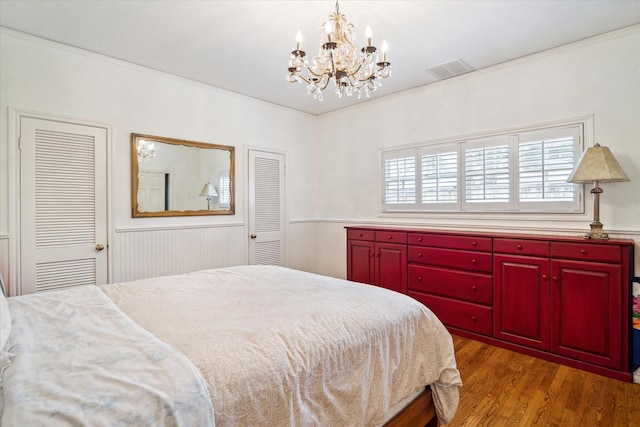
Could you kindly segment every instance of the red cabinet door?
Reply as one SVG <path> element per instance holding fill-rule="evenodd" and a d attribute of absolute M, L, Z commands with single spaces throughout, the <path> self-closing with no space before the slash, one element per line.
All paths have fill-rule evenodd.
<path fill-rule="evenodd" d="M 375 284 L 375 242 L 359 240 L 348 240 L 347 245 L 347 280 L 370 284 Z"/>
<path fill-rule="evenodd" d="M 621 265 L 565 260 L 553 260 L 552 265 L 551 295 L 552 299 L 552 351 L 566 356 L 620 370 L 623 365 L 622 338 L 621 325 L 623 321 L 622 314 Z"/>
<path fill-rule="evenodd" d="M 535 348 L 550 350 L 550 322 L 549 260 L 545 258 L 503 255 L 495 254 L 494 259 L 494 337 Z"/>
<path fill-rule="evenodd" d="M 407 294 L 407 249 L 406 245 L 393 244 L 387 243 L 375 243 L 375 249 L 376 251 L 375 256 L 376 260 L 375 265 L 375 275 L 376 279 L 375 284 L 382 287 L 406 294 Z"/>

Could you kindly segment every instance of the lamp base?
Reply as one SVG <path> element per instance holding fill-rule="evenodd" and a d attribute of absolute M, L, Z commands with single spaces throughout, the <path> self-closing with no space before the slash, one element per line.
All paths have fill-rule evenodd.
<path fill-rule="evenodd" d="M 603 231 L 603 224 L 598 221 L 595 221 L 590 224 L 590 231 L 582 236 L 586 239 L 599 240 L 608 240 L 609 238 L 608 234 Z"/>

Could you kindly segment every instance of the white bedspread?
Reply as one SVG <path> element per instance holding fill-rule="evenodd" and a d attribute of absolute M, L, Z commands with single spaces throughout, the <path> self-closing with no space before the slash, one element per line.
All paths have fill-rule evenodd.
<path fill-rule="evenodd" d="M 379 288 L 273 266 L 241 266 L 101 286 L 124 312 L 156 336 L 180 350 L 195 364 L 205 378 L 213 403 L 217 427 L 239 426 L 374 426 L 382 422 L 388 408 L 421 386 L 431 385 L 438 416 L 444 424 L 452 418 L 458 403 L 458 388 L 461 384 L 455 361 L 451 337 L 438 319 L 423 305 L 405 295 Z"/>
<path fill-rule="evenodd" d="M 113 302 L 95 286 L 83 286 L 60 291 L 19 297 L 9 298 L 9 305 L 14 321 L 9 343 L 12 360 L 3 377 L 4 412 L 0 409 L 0 423 L 3 427 L 70 426 L 214 426 L 213 412 L 206 386 L 197 370 L 185 356 L 143 329 L 118 309 Z"/>

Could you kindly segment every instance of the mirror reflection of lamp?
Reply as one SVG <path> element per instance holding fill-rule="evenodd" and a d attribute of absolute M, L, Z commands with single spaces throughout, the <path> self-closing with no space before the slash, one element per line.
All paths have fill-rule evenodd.
<path fill-rule="evenodd" d="M 198 194 L 201 196 L 205 196 L 207 200 L 207 210 L 210 210 L 210 201 L 211 201 L 213 197 L 217 197 L 218 193 L 213 184 L 207 182 L 203 187 L 200 193 Z"/>

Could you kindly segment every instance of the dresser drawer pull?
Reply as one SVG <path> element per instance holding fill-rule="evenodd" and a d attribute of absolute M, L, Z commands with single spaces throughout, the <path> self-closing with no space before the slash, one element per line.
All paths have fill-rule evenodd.
<path fill-rule="evenodd" d="M 472 259 L 471 262 L 471 263 L 475 265 L 476 263 L 477 265 L 477 260 L 476 259 Z"/>
<path fill-rule="evenodd" d="M 472 244 L 472 246 L 475 246 L 473 247 L 477 246 L 478 243 L 475 241 L 473 241 Z"/>
<path fill-rule="evenodd" d="M 587 254 L 587 250 L 583 249 L 581 249 L 580 252 L 582 254 Z"/>
<path fill-rule="evenodd" d="M 418 239 L 418 242 L 422 242 L 423 240 L 422 236 L 421 238 L 420 236 Z"/>
<path fill-rule="evenodd" d="M 392 235 L 388 235 L 387 239 L 390 240 L 394 239 L 393 238 L 393 236 Z"/>
<path fill-rule="evenodd" d="M 552 276 L 552 280 L 556 282 L 558 281 L 558 278 L 556 276 Z"/>
<path fill-rule="evenodd" d="M 417 255 L 420 259 L 423 255 L 422 253 L 418 253 Z"/>
<path fill-rule="evenodd" d="M 474 322 L 478 321 L 477 320 L 477 316 L 471 316 L 471 320 Z"/>
<path fill-rule="evenodd" d="M 542 279 L 546 281 L 547 279 L 548 281 L 548 276 L 544 274 L 542 275 Z"/>
<path fill-rule="evenodd" d="M 418 281 L 422 281 L 423 279 L 423 277 L 422 276 L 418 276 L 417 279 Z"/>
<path fill-rule="evenodd" d="M 360 232 L 359 237 L 363 237 L 364 235 L 365 234 L 361 233 Z"/>
<path fill-rule="evenodd" d="M 517 249 L 522 250 L 523 248 L 523 246 L 519 244 L 518 246 L 517 244 Z"/>
<path fill-rule="evenodd" d="M 477 291 L 477 286 L 475 285 L 474 284 L 471 288 L 474 292 Z"/>

